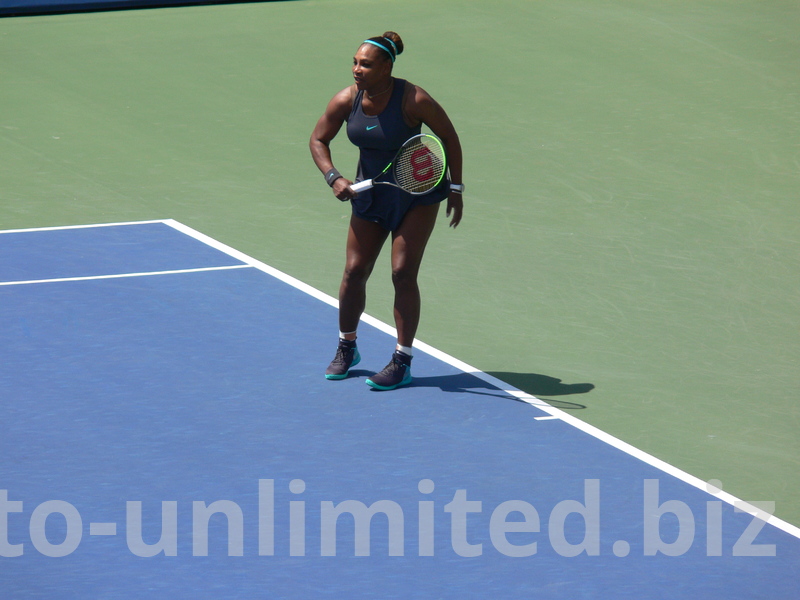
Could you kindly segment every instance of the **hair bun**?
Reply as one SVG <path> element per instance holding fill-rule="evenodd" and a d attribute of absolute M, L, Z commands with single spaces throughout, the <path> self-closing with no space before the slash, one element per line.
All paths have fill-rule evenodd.
<path fill-rule="evenodd" d="M 397 49 L 397 55 L 402 54 L 404 47 L 403 42 L 399 34 L 395 32 L 391 31 L 387 31 L 381 36 L 392 41 Z"/>

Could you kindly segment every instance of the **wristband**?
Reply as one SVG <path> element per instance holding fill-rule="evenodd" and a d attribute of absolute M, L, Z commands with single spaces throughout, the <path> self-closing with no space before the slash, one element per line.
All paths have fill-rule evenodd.
<path fill-rule="evenodd" d="M 336 168 L 331 168 L 325 175 L 325 179 L 329 186 L 333 187 L 332 186 L 335 181 L 343 176 L 340 174 Z"/>
<path fill-rule="evenodd" d="M 451 192 L 455 192 L 461 194 L 464 192 L 465 186 L 462 184 L 453 184 L 451 183 L 449 188 Z"/>

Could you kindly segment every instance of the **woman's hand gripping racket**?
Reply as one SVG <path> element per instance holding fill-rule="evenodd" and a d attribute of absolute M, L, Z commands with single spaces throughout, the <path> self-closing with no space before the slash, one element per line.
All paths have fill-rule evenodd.
<path fill-rule="evenodd" d="M 394 158 L 379 175 L 374 178 L 359 182 L 350 186 L 352 191 L 357 193 L 381 184 L 394 186 L 412 195 L 423 195 L 434 189 L 442 180 L 446 172 L 446 158 L 444 148 L 441 141 L 435 136 L 428 134 L 419 134 L 407 140 L 401 147 Z M 387 174 L 393 175 L 390 179 Z M 381 180 L 385 178 L 394 180 Z"/>

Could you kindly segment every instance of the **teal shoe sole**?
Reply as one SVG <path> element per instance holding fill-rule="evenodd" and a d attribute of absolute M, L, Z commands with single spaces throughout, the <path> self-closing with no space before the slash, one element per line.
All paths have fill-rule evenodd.
<path fill-rule="evenodd" d="M 402 381 L 395 385 L 391 386 L 383 386 L 376 383 L 370 379 L 366 379 L 366 384 L 374 389 L 382 391 L 390 391 L 409 384 L 414 380 L 409 371 L 408 370 Z"/>
<path fill-rule="evenodd" d="M 325 374 L 325 378 L 329 380 L 339 380 L 347 378 L 349 374 L 349 368 L 348 371 L 343 374 Z M 360 363 L 361 359 L 360 352 L 359 354 L 358 349 L 356 349 L 356 353 L 353 362 L 350 366 L 350 369 Z"/>

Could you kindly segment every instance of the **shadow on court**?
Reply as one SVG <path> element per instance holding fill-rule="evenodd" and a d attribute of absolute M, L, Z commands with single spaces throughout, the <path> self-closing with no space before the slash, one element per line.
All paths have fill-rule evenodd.
<path fill-rule="evenodd" d="M 559 396 L 586 393 L 594 389 L 594 385 L 589 383 L 575 384 L 563 384 L 560 379 L 538 374 L 525 374 L 502 372 L 489 372 L 488 374 L 510 384 L 511 386 L 537 397 L 544 396 Z M 475 394 L 517 401 L 522 401 L 515 397 L 505 393 L 500 389 L 467 372 L 449 375 L 414 377 L 412 385 L 416 387 L 437 388 L 445 392 Z M 573 402 L 552 400 L 548 398 L 547 403 L 557 408 L 569 410 L 586 409 L 585 405 Z M 357 376 L 370 376 L 370 371 L 353 371 L 350 375 Z"/>
<path fill-rule="evenodd" d="M 588 407 L 582 404 L 560 400 L 552 400 L 553 396 L 562 396 L 588 393 L 596 387 L 591 383 L 584 383 L 566 384 L 560 379 L 542 374 L 530 373 L 499 372 L 494 371 L 486 373 L 510 384 L 518 389 L 537 397 L 546 397 L 548 404 L 557 408 L 568 410 L 573 409 L 584 409 Z"/>
<path fill-rule="evenodd" d="M 561 379 L 539 374 L 531 373 L 496 372 L 486 372 L 490 375 L 508 383 L 517 388 L 535 396 L 558 396 L 588 393 L 595 388 L 594 384 L 588 383 L 564 384 Z"/>

